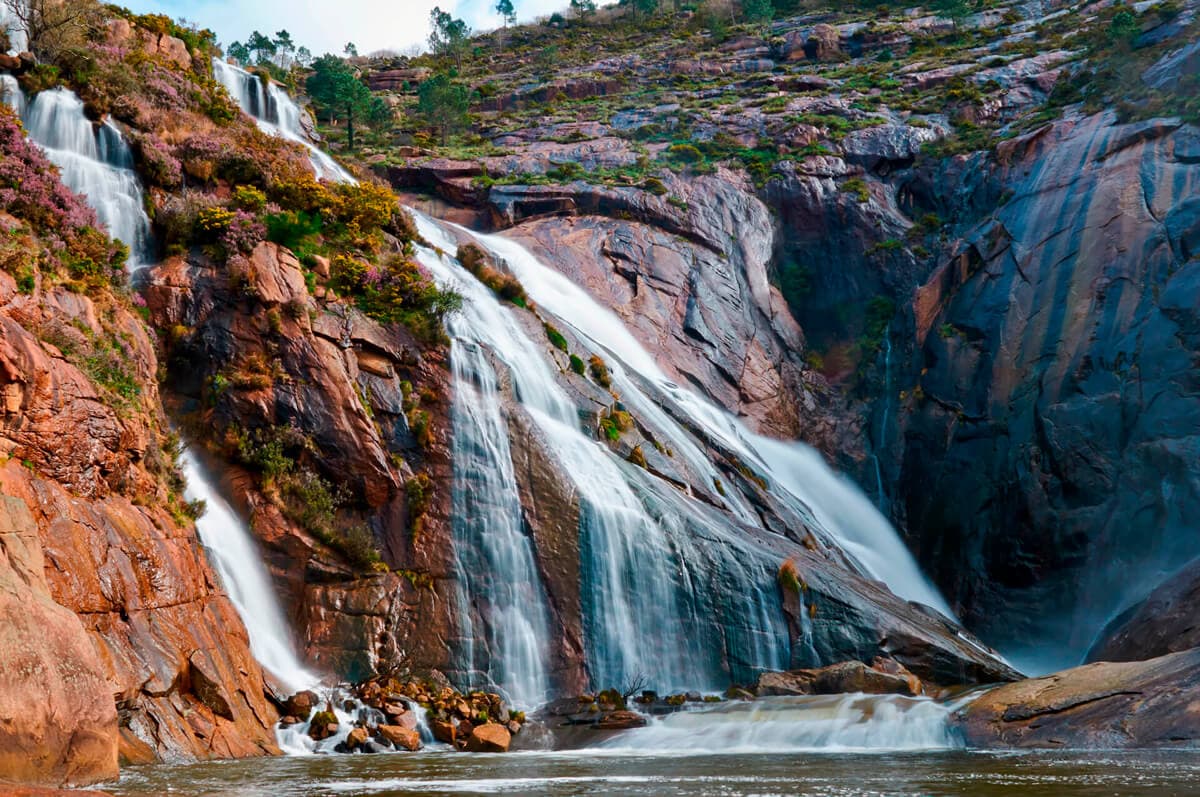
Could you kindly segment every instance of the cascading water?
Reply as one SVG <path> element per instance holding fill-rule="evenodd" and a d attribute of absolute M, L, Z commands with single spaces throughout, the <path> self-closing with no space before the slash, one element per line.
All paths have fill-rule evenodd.
<path fill-rule="evenodd" d="M 8 54 L 15 55 L 27 49 L 28 45 L 28 39 L 25 29 L 19 19 L 10 9 L 7 4 L 0 4 L 0 30 L 8 35 L 9 43 Z"/>
<path fill-rule="evenodd" d="M 548 620 L 530 541 L 523 531 L 523 516 L 495 374 L 484 349 L 459 331 L 456 318 L 447 324 L 453 340 L 451 356 L 454 374 L 455 395 L 452 409 L 454 481 L 453 493 L 455 545 L 460 589 L 461 649 L 458 654 L 471 673 L 486 673 L 486 683 L 470 677 L 475 687 L 496 686 L 516 705 L 529 708 L 544 702 L 550 693 L 544 662 L 547 650 Z M 473 616 L 477 611 L 484 619 L 484 651 L 477 650 L 478 636 Z"/>
<path fill-rule="evenodd" d="M 26 103 L 24 94 L 16 78 L 8 74 L 0 74 L 0 100 L 20 117 L 24 116 Z"/>
<path fill-rule="evenodd" d="M 506 263 L 541 310 L 547 312 L 609 354 L 614 381 L 620 385 L 623 400 L 636 406 L 639 412 L 652 412 L 656 402 L 671 407 L 676 418 L 685 417 L 734 451 L 765 477 L 774 495 L 792 505 L 801 516 L 812 516 L 847 553 L 851 554 L 871 577 L 885 582 L 899 596 L 925 604 L 952 618 L 948 605 L 924 575 L 890 524 L 854 485 L 831 470 L 816 451 L 800 443 L 786 443 L 751 433 L 741 422 L 698 395 L 671 382 L 615 314 L 600 305 L 566 277 L 541 263 L 518 243 L 498 236 L 475 236 L 479 242 Z M 702 473 L 707 464 L 695 448 L 691 466 Z M 663 398 L 655 402 L 642 387 L 643 382 Z"/>
<path fill-rule="evenodd" d="M 292 692 L 314 687 L 319 679 L 304 667 L 295 651 L 290 632 L 269 577 L 249 531 L 209 481 L 196 455 L 188 449 L 181 457 L 182 469 L 187 481 L 186 498 L 204 500 L 207 511 L 196 521 L 197 530 L 247 631 L 251 649 L 256 659 Z"/>
<path fill-rule="evenodd" d="M 83 103 L 73 92 L 60 88 L 41 92 L 27 105 L 15 81 L 4 81 L 6 102 L 23 114 L 23 122 L 30 138 L 41 146 L 49 158 L 60 170 L 63 182 L 76 193 L 83 195 L 111 236 L 124 242 L 130 249 L 129 267 L 135 270 L 149 263 L 152 248 L 151 225 L 144 206 L 144 196 L 140 181 L 133 167 L 132 154 L 120 131 L 110 120 L 96 127 L 85 115 Z"/>
<path fill-rule="evenodd" d="M 790 647 L 773 578 L 778 557 L 709 522 L 685 499 L 640 468 L 622 460 L 581 430 L 577 409 L 563 391 L 543 354 L 492 293 L 452 260 L 419 247 L 418 258 L 443 283 L 455 285 L 466 296 L 464 310 L 450 321 L 457 346 L 476 345 L 491 353 L 509 371 L 516 399 L 539 433 L 540 441 L 575 487 L 580 503 L 581 597 L 583 604 L 589 675 L 595 684 L 621 684 L 640 674 L 660 689 L 721 688 L 731 679 L 750 680 L 761 670 L 786 667 Z M 422 236 L 444 251 L 455 246 L 435 223 L 415 213 Z M 531 601 L 525 605 L 525 612 L 546 612 Z M 718 623 L 700 622 L 701 618 L 718 618 Z"/>
<path fill-rule="evenodd" d="M 218 58 L 212 60 L 214 75 L 230 94 L 245 113 L 254 118 L 263 131 L 299 144 L 308 150 L 311 163 L 318 178 L 338 182 L 353 182 L 353 177 L 329 155 L 314 145 L 308 138 L 302 124 L 302 111 L 282 87 L 272 82 L 265 87 L 262 79 L 258 76 Z"/>
<path fill-rule="evenodd" d="M 794 753 L 807 752 L 886 752 L 958 749 L 964 745 L 947 721 L 962 703 L 940 703 L 927 698 L 851 694 L 807 697 L 773 698 L 750 702 L 727 702 L 705 709 L 680 712 L 657 719 L 644 728 L 626 732 L 600 746 L 604 751 L 629 755 L 665 755 Z"/>

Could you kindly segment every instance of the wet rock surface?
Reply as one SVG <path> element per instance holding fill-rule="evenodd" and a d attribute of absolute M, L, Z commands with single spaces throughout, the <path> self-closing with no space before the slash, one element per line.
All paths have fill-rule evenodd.
<path fill-rule="evenodd" d="M 899 488 L 912 547 L 971 627 L 993 643 L 1013 648 L 1052 638 L 1082 656 L 1100 628 L 1126 601 L 1153 588 L 1159 575 L 1200 554 L 1200 540 L 1190 529 L 1200 498 L 1194 483 L 1197 353 L 1196 291 L 1200 275 L 1191 242 L 1199 221 L 1194 208 L 1200 168 L 1183 154 L 1197 131 L 1168 118 L 1123 125 L 1106 114 L 1056 123 L 1000 146 L 998 179 L 1012 197 L 967 236 L 959 257 L 918 291 L 919 304 L 931 308 L 918 333 L 921 398 L 903 407 Z"/>

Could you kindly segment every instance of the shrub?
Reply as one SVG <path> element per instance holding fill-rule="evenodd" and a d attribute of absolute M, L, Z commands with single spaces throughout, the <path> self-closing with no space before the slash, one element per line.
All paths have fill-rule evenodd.
<path fill-rule="evenodd" d="M 611 388 L 612 383 L 610 375 L 604 360 L 597 355 L 592 355 L 589 360 L 589 368 L 592 378 L 597 384 L 606 389 Z"/>
<path fill-rule="evenodd" d="M 232 203 L 234 207 L 247 212 L 257 214 L 265 209 L 267 202 L 266 194 L 252 186 L 238 185 L 233 192 Z"/>
<path fill-rule="evenodd" d="M 778 582 L 785 592 L 790 592 L 794 594 L 798 594 L 805 588 L 799 576 L 795 559 L 789 558 L 783 562 L 778 571 L 777 576 Z"/>
<path fill-rule="evenodd" d="M 701 163 L 706 159 L 697 147 L 691 144 L 680 143 L 669 146 L 668 153 L 672 159 L 685 164 L 696 164 Z"/>
<path fill-rule="evenodd" d="M 572 354 L 570 356 L 570 367 L 573 372 L 580 376 L 584 376 L 586 372 L 586 366 L 583 360 L 578 355 Z"/>
<path fill-rule="evenodd" d="M 142 176 L 151 184 L 170 190 L 178 188 L 182 182 L 183 168 L 170 147 L 152 134 L 148 133 L 132 137 L 134 149 L 140 163 Z"/>
<path fill-rule="evenodd" d="M 860 203 L 866 203 L 870 198 L 870 194 L 868 186 L 864 179 L 856 177 L 847 180 L 841 185 L 841 191 L 854 194 Z"/>
<path fill-rule="evenodd" d="M 556 327 L 548 322 L 544 324 L 544 329 L 551 344 L 556 348 L 564 352 L 568 352 L 568 343 L 566 339 Z"/>
<path fill-rule="evenodd" d="M 440 331 L 440 321 L 448 314 L 461 308 L 462 296 L 454 291 L 440 289 L 424 274 L 416 263 L 401 255 L 390 256 L 380 265 L 370 263 L 358 257 L 342 254 L 334 257 L 331 266 L 331 284 L 341 295 L 353 297 L 361 310 L 369 316 L 384 323 L 402 323 L 421 336 L 432 340 Z"/>
<path fill-rule="evenodd" d="M 631 463 L 645 469 L 649 466 L 648 465 L 645 455 L 640 445 L 634 447 L 630 453 L 628 459 Z"/>

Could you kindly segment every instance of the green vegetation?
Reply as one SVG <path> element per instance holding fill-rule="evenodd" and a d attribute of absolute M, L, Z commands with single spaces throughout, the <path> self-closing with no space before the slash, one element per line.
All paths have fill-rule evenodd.
<path fill-rule="evenodd" d="M 469 122 L 470 90 L 466 86 L 455 82 L 446 74 L 440 74 L 421 83 L 418 94 L 417 112 L 430 128 L 437 130 L 440 134 L 443 146 L 447 144 L 450 135 L 465 128 Z"/>
<path fill-rule="evenodd" d="M 390 122 L 391 111 L 381 98 L 371 92 L 344 60 L 327 54 L 312 64 L 312 73 L 306 81 L 306 87 L 319 113 L 331 122 L 344 121 L 346 126 L 347 146 L 349 150 L 355 150 L 355 123 L 363 121 L 377 125 Z"/>
<path fill-rule="evenodd" d="M 364 571 L 384 569 L 371 530 L 364 524 L 339 517 L 340 511 L 351 498 L 344 484 L 336 486 L 303 463 L 317 453 L 311 439 L 293 427 L 268 427 L 252 430 L 242 430 L 235 426 L 228 429 L 226 435 L 226 454 L 262 475 L 262 491 L 279 506 L 284 515 L 327 545 L 341 553 L 352 565 Z"/>

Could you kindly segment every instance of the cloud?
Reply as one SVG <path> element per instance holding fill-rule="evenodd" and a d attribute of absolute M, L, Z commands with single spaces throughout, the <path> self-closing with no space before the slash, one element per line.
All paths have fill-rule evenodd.
<path fill-rule="evenodd" d="M 269 35 L 286 28 L 298 45 L 306 46 L 317 55 L 326 52 L 340 53 L 347 42 L 354 42 L 362 54 L 382 49 L 405 50 L 415 45 L 423 45 L 427 38 L 430 12 L 435 5 L 465 20 L 477 31 L 500 26 L 501 18 L 494 12 L 495 0 L 393 0 L 387 3 L 376 0 L 124 0 L 127 6 L 140 13 L 162 13 L 175 17 L 183 17 L 215 31 L 223 44 L 244 39 L 255 29 Z M 569 0 L 513 0 L 522 21 L 565 8 Z"/>

